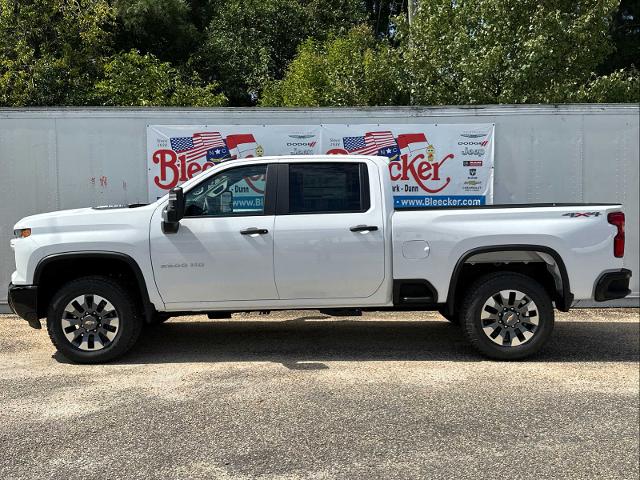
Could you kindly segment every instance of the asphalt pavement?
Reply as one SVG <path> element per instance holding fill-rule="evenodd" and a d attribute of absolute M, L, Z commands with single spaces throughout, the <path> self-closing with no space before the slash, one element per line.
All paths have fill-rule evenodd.
<path fill-rule="evenodd" d="M 236 315 L 230 320 L 209 321 L 204 317 L 183 317 L 146 330 L 138 345 L 125 358 L 106 365 L 73 365 L 55 352 L 44 329 L 36 331 L 15 316 L 0 315 L 0 479 L 394 479 L 476 479 L 639 478 L 639 356 L 640 328 L 638 308 L 602 310 L 578 310 L 558 315 L 553 339 L 541 353 L 529 360 L 503 363 L 483 359 L 464 342 L 458 329 L 431 312 L 374 314 L 356 318 L 330 318 L 312 311 L 290 312 L 266 316 Z"/>

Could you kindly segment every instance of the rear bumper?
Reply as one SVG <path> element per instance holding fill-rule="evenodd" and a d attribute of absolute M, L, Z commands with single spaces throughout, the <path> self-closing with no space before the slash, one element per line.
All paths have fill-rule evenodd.
<path fill-rule="evenodd" d="M 611 271 L 603 273 L 598 279 L 595 284 L 594 297 L 596 301 L 601 302 L 609 300 L 620 299 L 625 297 L 631 293 L 629 285 L 632 273 L 629 269 L 622 269 L 621 270 Z"/>
<path fill-rule="evenodd" d="M 37 286 L 31 285 L 17 285 L 9 284 L 8 291 L 8 302 L 13 312 L 25 320 L 34 328 L 40 329 L 41 325 L 38 318 L 37 307 Z"/>

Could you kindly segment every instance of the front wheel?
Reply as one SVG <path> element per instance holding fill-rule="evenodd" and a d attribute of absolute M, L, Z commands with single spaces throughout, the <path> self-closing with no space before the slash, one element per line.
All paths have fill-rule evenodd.
<path fill-rule="evenodd" d="M 143 322 L 134 299 L 129 294 L 119 283 L 107 277 L 94 276 L 76 279 L 63 286 L 53 297 L 48 311 L 47 322 L 48 332 L 52 342 L 59 352 L 72 361 L 80 363 L 100 363 L 112 360 L 128 351 L 134 344 L 140 334 Z"/>
<path fill-rule="evenodd" d="M 503 360 L 514 360 L 529 356 L 540 350 L 548 340 L 554 328 L 554 311 L 550 296 L 539 283 L 527 276 L 516 273 L 494 273 L 479 278 L 468 291 L 463 301 L 460 314 L 461 323 L 465 336 L 474 347 L 488 357 Z"/>

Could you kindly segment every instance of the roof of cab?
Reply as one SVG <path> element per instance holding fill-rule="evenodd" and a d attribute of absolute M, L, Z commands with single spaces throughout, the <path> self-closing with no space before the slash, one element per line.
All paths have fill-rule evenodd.
<path fill-rule="evenodd" d="M 389 162 L 389 158 L 382 156 L 356 155 L 347 155 L 334 154 L 330 155 L 283 155 L 273 156 L 253 157 L 230 160 L 222 162 L 218 165 L 226 165 L 246 162 L 246 161 L 250 160 L 257 163 L 276 163 L 293 162 L 326 161 L 361 161 L 364 159 L 368 159 L 376 161 L 381 161 L 385 163 Z"/>

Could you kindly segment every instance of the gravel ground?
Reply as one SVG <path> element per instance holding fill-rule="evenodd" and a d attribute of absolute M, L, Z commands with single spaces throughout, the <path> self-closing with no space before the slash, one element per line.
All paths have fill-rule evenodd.
<path fill-rule="evenodd" d="M 16 316 L 0 316 L 0 479 L 141 478 L 275 479 L 512 478 L 588 478 L 637 479 L 639 475 L 639 309 L 613 310 L 579 310 L 559 315 L 552 341 L 537 357 L 523 362 L 500 363 L 480 358 L 461 340 L 458 329 L 431 313 L 369 314 L 359 318 L 331 319 L 315 312 L 290 312 L 269 316 L 239 315 L 230 320 L 207 321 L 205 317 L 183 317 L 145 331 L 145 336 L 130 354 L 113 364 L 90 366 L 72 365 L 55 353 L 44 330 L 34 331 Z"/>

